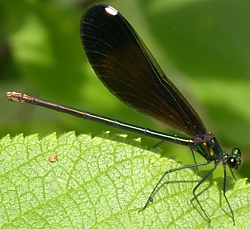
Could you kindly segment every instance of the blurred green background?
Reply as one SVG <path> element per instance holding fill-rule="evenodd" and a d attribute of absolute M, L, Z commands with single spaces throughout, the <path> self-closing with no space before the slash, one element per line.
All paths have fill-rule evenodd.
<path fill-rule="evenodd" d="M 20 133 L 27 135 L 38 133 L 41 137 L 53 132 L 60 134 L 74 130 L 77 134 L 88 133 L 99 136 L 103 131 L 111 130 L 111 134 L 126 132 L 105 126 L 34 106 L 9 102 L 4 97 L 5 91 L 20 91 L 39 97 L 120 120 L 169 133 L 177 133 L 144 117 L 128 108 L 110 94 L 94 74 L 87 60 L 82 48 L 79 36 L 79 25 L 82 14 L 93 4 L 102 3 L 110 4 L 121 12 L 132 25 L 141 37 L 166 73 L 193 105 L 204 121 L 207 129 L 215 133 L 224 149 L 230 152 L 232 147 L 238 147 L 242 150 L 243 164 L 236 176 L 250 177 L 248 166 L 250 166 L 250 39 L 250 4 L 248 0 L 244 1 L 216 0 L 212 1 L 188 0 L 157 0 L 95 1 L 65 0 L 12 0 L 0 2 L 0 86 L 1 102 L 0 117 L 1 123 L 0 134 L 1 138 L 7 134 L 14 136 Z M 178 153 L 177 160 L 187 163 L 192 163 L 192 157 L 186 148 L 169 143 L 165 143 L 160 146 L 171 155 Z M 142 136 L 142 144 L 150 148 L 158 141 Z M 136 134 L 128 133 L 130 138 L 140 137 Z"/>

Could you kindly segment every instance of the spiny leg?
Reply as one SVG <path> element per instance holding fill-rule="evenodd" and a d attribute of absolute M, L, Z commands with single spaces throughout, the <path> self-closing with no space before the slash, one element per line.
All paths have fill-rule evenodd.
<path fill-rule="evenodd" d="M 223 195 L 226 201 L 231 213 L 234 226 L 235 226 L 235 220 L 233 211 L 229 202 L 226 196 L 226 169 L 227 163 L 225 162 L 223 162 L 224 177 L 223 188 Z M 236 179 L 231 169 L 230 167 L 230 169 L 234 179 Z"/>
<path fill-rule="evenodd" d="M 171 169 L 166 171 L 162 176 L 155 186 L 150 195 L 146 203 L 143 207 L 143 208 L 140 209 L 139 212 L 144 211 L 150 202 L 152 202 L 153 198 L 153 196 L 154 196 L 159 185 L 167 174 L 177 171 L 183 170 L 184 169 L 197 167 L 202 166 L 208 165 L 211 161 L 206 161 L 208 162 L 204 162 L 196 164 L 188 165 L 177 168 Z"/>
<path fill-rule="evenodd" d="M 216 160 L 213 168 L 203 177 L 195 187 L 193 190 L 193 195 L 199 206 L 207 219 L 210 224 L 210 220 L 211 221 L 209 217 L 202 206 L 198 199 L 197 195 L 195 193 L 196 191 L 203 182 L 212 174 L 217 167 L 221 160 Z"/>

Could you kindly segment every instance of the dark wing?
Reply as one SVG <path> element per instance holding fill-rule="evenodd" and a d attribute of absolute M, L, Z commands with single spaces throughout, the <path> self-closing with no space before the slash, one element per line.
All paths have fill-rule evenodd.
<path fill-rule="evenodd" d="M 177 130 L 191 136 L 197 136 L 205 133 L 206 129 L 200 118 L 194 109 L 169 79 L 165 75 L 143 42 L 132 27 L 120 13 L 110 6 L 104 5 L 95 5 L 88 10 L 82 17 L 80 30 L 82 43 L 86 54 L 92 67 L 99 78 L 110 91 L 123 102 L 137 111 Z"/>

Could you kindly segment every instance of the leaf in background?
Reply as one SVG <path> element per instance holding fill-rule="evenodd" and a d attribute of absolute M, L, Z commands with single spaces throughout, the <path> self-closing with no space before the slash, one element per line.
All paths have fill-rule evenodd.
<path fill-rule="evenodd" d="M 244 162 L 239 172 L 245 177 L 250 177 L 249 168 L 250 142 L 246 140 L 250 138 L 249 127 L 250 123 L 249 92 L 250 79 L 249 74 L 249 40 L 250 34 L 249 25 L 249 1 L 243 1 L 239 4 L 233 1 L 202 1 L 192 0 L 170 1 L 160 0 L 156 1 L 146 0 L 140 1 L 129 0 L 125 1 L 110 1 L 106 2 L 119 10 L 139 34 L 168 76 L 188 99 L 200 115 L 209 130 L 215 134 L 224 148 L 239 147 L 242 151 Z M 168 133 L 169 129 L 143 117 L 125 106 L 110 94 L 93 73 L 83 51 L 79 36 L 79 20 L 87 8 L 79 8 L 74 1 L 70 1 L 66 7 L 64 1 L 15 1 L 0 1 L 0 16 L 2 24 L 0 30 L 1 48 L 8 50 L 8 58 L 4 59 L 4 55 L 0 56 L 1 64 L 1 76 L 0 92 L 3 96 L 6 91 L 19 90 L 40 97 L 103 115 Z M 109 129 L 101 125 L 79 120 L 74 118 L 37 108 L 9 103 L 2 97 L 0 115 L 1 124 L 0 135 L 23 133 L 28 134 L 38 133 L 42 136 L 54 131 L 61 133 L 73 130 L 77 133 L 91 133 L 97 134 Z"/>

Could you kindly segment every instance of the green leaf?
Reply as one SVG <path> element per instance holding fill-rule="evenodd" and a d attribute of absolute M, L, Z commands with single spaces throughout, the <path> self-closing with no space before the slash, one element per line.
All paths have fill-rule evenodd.
<path fill-rule="evenodd" d="M 13 138 L 6 136 L 0 142 L 0 159 L 1 163 L 0 172 L 0 228 L 140 228 L 209 228 L 208 222 L 202 217 L 202 213 L 196 201 L 193 200 L 192 190 L 201 178 L 189 169 L 169 174 L 165 179 L 163 184 L 154 197 L 154 201 L 143 212 L 137 213 L 145 203 L 152 189 L 164 172 L 168 169 L 182 166 L 174 161 L 160 156 L 155 152 L 149 151 L 141 147 L 138 140 L 129 141 L 123 136 L 110 137 L 107 133 L 100 137 L 92 137 L 88 135 L 80 135 L 76 137 L 72 131 L 57 138 L 55 133 L 40 140 L 37 135 L 25 137 L 21 134 Z M 228 207 L 220 191 L 222 186 L 222 178 L 217 178 L 203 184 L 198 191 L 204 190 L 199 197 L 200 202 L 211 219 L 210 228 L 231 228 L 233 224 Z M 229 177 L 227 196 L 234 213 L 237 228 L 247 228 L 250 222 L 249 203 L 250 187 L 244 178 L 235 182 Z M 57 159 L 53 164 L 48 158 L 57 155 Z"/>

